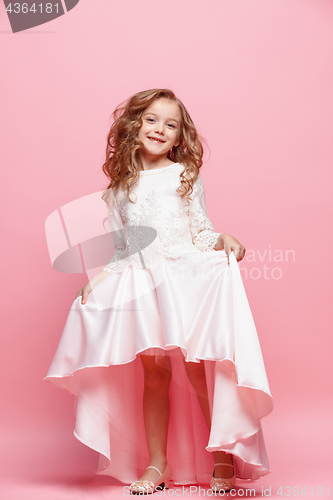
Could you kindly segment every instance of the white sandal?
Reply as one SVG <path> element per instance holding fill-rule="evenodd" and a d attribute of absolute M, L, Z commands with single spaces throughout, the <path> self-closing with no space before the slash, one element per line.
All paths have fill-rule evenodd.
<path fill-rule="evenodd" d="M 213 475 L 211 480 L 210 487 L 213 491 L 217 492 L 224 491 L 230 491 L 230 490 L 235 488 L 236 484 L 236 477 L 234 465 L 233 461 L 233 457 L 232 460 L 232 464 L 228 463 L 216 463 L 214 466 Z M 228 466 L 229 466 L 233 468 L 234 472 L 232 477 L 228 478 L 218 478 L 214 477 L 215 467 L 219 465 Z"/>
<path fill-rule="evenodd" d="M 159 469 L 153 466 L 148 466 L 146 470 L 151 468 L 157 471 L 160 475 L 155 481 L 141 480 L 136 481 L 130 484 L 130 494 L 152 494 L 155 490 L 169 489 L 169 482 L 171 477 L 171 473 L 168 462 L 166 468 L 162 475 Z"/>

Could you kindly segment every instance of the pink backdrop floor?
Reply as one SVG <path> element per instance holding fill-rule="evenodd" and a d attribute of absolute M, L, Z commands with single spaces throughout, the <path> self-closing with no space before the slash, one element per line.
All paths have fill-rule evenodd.
<path fill-rule="evenodd" d="M 71 420 L 69 417 L 66 425 L 52 429 L 42 425 L 17 428 L 8 428 L 1 434 L 1 500 L 87 500 L 117 498 L 122 498 L 128 494 L 123 484 L 109 477 L 95 475 L 98 455 L 77 441 L 72 434 Z M 279 401 L 276 401 L 276 409 L 262 422 L 272 473 L 258 480 L 250 483 L 238 480 L 236 498 L 251 496 L 245 489 L 256 489 L 252 496 L 260 497 L 283 498 L 287 496 L 303 498 L 332 498 L 333 494 L 331 441 L 332 433 L 332 402 L 321 399 L 309 401 L 309 408 L 296 408 L 297 404 L 292 405 L 289 414 L 279 408 Z M 165 497 L 182 496 L 203 497 L 204 493 L 199 490 L 199 486 L 207 492 L 209 485 L 199 484 L 185 491 L 171 483 L 170 491 L 165 493 Z"/>

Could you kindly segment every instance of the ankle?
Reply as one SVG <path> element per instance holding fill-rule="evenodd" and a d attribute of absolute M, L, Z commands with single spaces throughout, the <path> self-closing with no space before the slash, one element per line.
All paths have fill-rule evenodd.
<path fill-rule="evenodd" d="M 215 452 L 214 455 L 214 464 L 219 463 L 223 463 L 233 465 L 233 455 L 230 453 L 222 452 Z"/>
<path fill-rule="evenodd" d="M 162 456 L 163 457 L 155 457 L 150 459 L 149 465 L 152 466 L 156 467 L 163 473 L 167 465 L 167 458 Z"/>

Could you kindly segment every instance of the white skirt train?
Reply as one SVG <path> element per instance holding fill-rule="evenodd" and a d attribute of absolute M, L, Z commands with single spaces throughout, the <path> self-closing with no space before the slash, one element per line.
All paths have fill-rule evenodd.
<path fill-rule="evenodd" d="M 210 482 L 213 468 L 212 451 L 223 450 L 234 454 L 237 478 L 256 479 L 270 472 L 260 420 L 274 409 L 258 338 L 237 262 L 232 251 L 228 259 L 224 250 L 211 252 L 191 252 L 176 258 L 164 258 L 157 264 L 149 268 L 137 268 L 131 265 L 120 272 L 111 274 L 94 289 L 85 305 L 81 305 L 81 298 L 74 299 L 61 339 L 45 380 L 76 396 L 76 420 L 74 434 L 81 442 L 100 453 L 97 473 L 109 475 L 126 484 L 137 480 L 149 464 L 142 407 L 144 381 L 140 354 L 154 355 L 157 363 L 171 371 L 170 396 L 170 415 L 167 454 L 174 484 L 181 485 Z M 187 377 L 184 363 L 204 361 L 211 418 L 211 430 L 207 427 L 196 395 Z"/>

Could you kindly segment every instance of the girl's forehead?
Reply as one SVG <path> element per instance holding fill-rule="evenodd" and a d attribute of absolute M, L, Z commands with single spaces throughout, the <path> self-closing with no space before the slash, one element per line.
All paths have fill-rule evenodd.
<path fill-rule="evenodd" d="M 181 117 L 181 113 L 179 107 L 175 102 L 165 98 L 160 98 L 156 100 L 151 104 L 144 110 L 144 113 L 151 112 L 159 113 L 164 114 L 171 114 L 176 118 L 177 116 L 179 120 Z"/>

